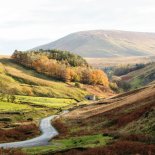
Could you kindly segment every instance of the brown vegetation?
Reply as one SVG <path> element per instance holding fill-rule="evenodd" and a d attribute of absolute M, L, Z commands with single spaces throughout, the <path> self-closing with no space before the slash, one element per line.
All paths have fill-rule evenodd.
<path fill-rule="evenodd" d="M 59 133 L 58 137 L 65 137 L 68 133 L 68 129 L 67 125 L 66 125 L 59 120 L 58 119 L 56 120 L 53 122 L 52 121 L 53 126 L 57 129 Z"/>
<path fill-rule="evenodd" d="M 95 116 L 102 114 L 105 114 L 105 112 L 111 111 L 111 110 L 119 108 L 126 108 L 126 106 L 131 106 L 131 108 L 133 104 L 140 105 L 144 104 L 148 102 L 154 101 L 155 99 L 154 94 L 155 96 L 155 87 L 153 84 L 152 86 L 130 92 L 122 94 L 123 95 L 118 95 L 118 97 L 116 97 L 108 99 L 104 99 L 92 104 L 86 106 L 82 108 L 79 108 L 67 114 L 66 115 L 65 117 L 69 119 L 83 119 Z"/>
<path fill-rule="evenodd" d="M 27 155 L 21 151 L 22 150 L 16 149 L 0 149 L 0 155 Z"/>
<path fill-rule="evenodd" d="M 25 139 L 31 138 L 40 134 L 38 127 L 34 124 L 30 123 L 32 124 L 27 124 L 23 125 L 23 124 L 17 127 L 10 129 L 0 129 L 0 141 L 1 143 L 5 142 L 18 141 L 27 140 Z"/>
<path fill-rule="evenodd" d="M 62 119 L 56 120 L 60 123 L 58 124 L 64 124 L 61 126 L 67 126 L 67 128 L 66 137 L 84 135 L 97 134 L 102 133 L 100 134 L 107 133 L 112 134 L 112 137 L 119 136 L 116 134 L 127 134 L 125 133 L 130 134 L 128 130 L 129 129 L 125 129 L 128 124 L 133 123 L 135 124 L 138 120 L 150 119 L 150 116 L 153 122 L 153 113 L 155 106 L 155 101 L 154 103 L 155 97 L 154 98 L 155 92 L 155 87 L 153 86 L 149 86 L 151 87 L 141 89 L 131 92 L 116 96 L 116 97 L 111 98 L 99 101 L 95 103 L 81 107 L 78 108 L 65 115 Z M 147 133 L 153 134 L 153 125 L 148 123 L 149 124 L 144 124 L 144 126 L 148 126 L 148 128 L 146 132 Z M 143 128 L 138 128 L 138 133 L 143 133 Z M 59 138 L 60 138 L 65 136 L 60 134 Z M 111 133 L 115 132 L 115 134 L 114 135 Z M 136 124 L 135 127 L 136 129 Z"/>
<path fill-rule="evenodd" d="M 121 140 L 125 141 L 129 141 L 140 142 L 148 144 L 155 144 L 155 137 L 153 136 L 141 134 L 130 134 L 128 135 L 121 135 Z"/>

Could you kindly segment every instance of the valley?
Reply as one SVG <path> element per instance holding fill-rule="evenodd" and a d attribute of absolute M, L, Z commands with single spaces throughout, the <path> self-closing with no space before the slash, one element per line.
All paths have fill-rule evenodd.
<path fill-rule="evenodd" d="M 45 0 L 0 0 L 0 155 L 155 155 L 155 0 Z"/>
<path fill-rule="evenodd" d="M 155 87 L 154 83 L 155 77 L 154 60 L 154 56 L 127 56 L 96 58 L 86 58 L 84 59 L 80 56 L 67 51 L 55 50 L 45 50 L 41 49 L 36 51 L 15 51 L 12 56 L 0 56 L 0 132 L 2 136 L 0 138 L 0 154 L 15 155 L 62 155 L 60 154 L 68 155 L 72 154 L 81 155 L 132 155 L 138 153 L 141 155 L 155 154 L 155 96 Z M 68 112 L 62 115 L 61 113 L 67 110 Z"/>
<path fill-rule="evenodd" d="M 155 63 L 154 62 L 150 62 L 148 63 L 130 64 L 122 64 L 114 66 L 108 67 L 103 68 L 103 69 L 107 74 L 111 82 L 111 88 L 118 92 L 126 92 L 134 90 L 148 85 L 154 84 L 155 76 L 154 77 L 155 73 L 154 67 Z"/>
<path fill-rule="evenodd" d="M 39 129 L 40 120 L 46 117 L 59 114 L 64 110 L 70 109 L 74 107 L 86 104 L 89 104 L 89 101 L 85 97 L 93 93 L 95 95 L 101 98 L 113 95 L 113 93 L 110 89 L 103 86 L 99 85 L 92 86 L 88 84 L 79 84 L 76 86 L 74 82 L 64 82 L 47 76 L 27 67 L 25 67 L 15 62 L 11 57 L 7 56 L 1 56 L 0 59 L 0 118 L 0 133 L 3 135 L 0 139 L 0 143 L 7 143 L 14 142 L 18 144 L 19 141 L 23 141 L 31 139 L 40 135 L 41 133 Z M 21 150 L 15 149 L 11 151 L 17 152 Z"/>
<path fill-rule="evenodd" d="M 155 86 L 153 85 L 144 88 L 127 93 L 122 94 L 108 99 L 98 101 L 92 104 L 77 108 L 66 114 L 62 117 L 57 119 L 52 123 L 56 128 L 58 130 L 59 134 L 56 140 L 52 140 L 51 146 L 28 148 L 23 150 L 31 154 L 36 153 L 47 154 L 63 154 L 68 155 L 73 154 L 80 154 L 84 155 L 89 154 L 99 154 L 106 155 L 107 153 L 112 154 L 133 154 L 138 152 L 141 154 L 147 155 L 149 150 L 153 155 L 155 152 L 154 126 L 155 118 L 155 104 L 154 100 L 155 90 Z M 107 147 L 102 141 L 104 138 L 107 142 Z M 95 142 L 91 136 L 98 137 Z M 61 147 L 56 144 L 59 143 Z"/>

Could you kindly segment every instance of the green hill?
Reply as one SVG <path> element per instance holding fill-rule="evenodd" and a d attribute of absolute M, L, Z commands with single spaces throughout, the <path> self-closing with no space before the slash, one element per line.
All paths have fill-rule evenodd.
<path fill-rule="evenodd" d="M 0 87 L 1 87 L 0 91 L 6 93 L 12 93 L 16 95 L 40 96 L 45 97 L 66 98 L 71 98 L 80 101 L 84 100 L 86 95 L 91 94 L 96 94 L 96 95 L 101 97 L 105 97 L 113 93 L 109 90 L 103 86 L 93 86 L 89 85 L 81 84 L 77 86 L 76 85 L 75 83 L 69 82 L 66 83 L 38 73 L 35 70 L 25 67 L 14 62 L 11 58 L 2 56 L 0 58 Z"/>
<path fill-rule="evenodd" d="M 5 93 L 10 92 L 8 93 L 12 93 L 16 95 L 20 95 L 37 96 L 51 97 L 62 98 L 73 98 L 77 100 L 83 100 L 85 95 L 89 93 L 88 92 L 79 88 L 73 87 L 75 86 L 71 84 L 67 84 L 59 81 L 56 81 L 43 75 L 39 74 L 33 70 L 28 69 L 21 66 L 13 62 L 12 59 L 7 58 L 4 58 L 0 59 L 0 84 L 1 90 Z"/>
<path fill-rule="evenodd" d="M 124 83 L 128 84 L 129 89 L 127 90 L 133 90 L 139 88 L 143 86 L 145 86 L 149 84 L 151 84 L 155 82 L 155 63 L 151 63 L 147 65 L 143 68 L 130 72 L 127 74 L 120 77 L 118 81 L 120 82 L 118 83 Z"/>

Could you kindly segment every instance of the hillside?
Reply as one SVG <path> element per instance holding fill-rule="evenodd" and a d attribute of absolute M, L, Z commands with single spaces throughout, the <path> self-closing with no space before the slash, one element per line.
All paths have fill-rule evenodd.
<path fill-rule="evenodd" d="M 93 104 L 88 105 L 81 108 L 76 109 L 69 113 L 64 116 L 68 119 L 75 120 L 76 118 L 80 119 L 84 119 L 91 118 L 98 116 L 101 114 L 104 114 L 105 112 L 118 109 L 124 106 L 125 107 L 127 107 L 126 111 L 129 107 L 135 105 L 140 106 L 146 104 L 150 105 L 149 104 L 154 101 L 155 87 L 154 85 L 145 87 L 132 91 L 114 96 L 114 97 L 109 98 L 98 101 Z"/>
<path fill-rule="evenodd" d="M 148 64 L 147 64 L 144 68 L 138 69 L 134 71 L 129 72 L 129 73 L 116 78 L 116 77 L 113 79 L 119 79 L 115 81 L 119 84 L 120 88 L 124 83 L 125 87 L 128 87 L 127 90 L 132 90 L 145 86 L 149 84 L 151 84 L 155 82 L 155 63 L 150 63 Z"/>
<path fill-rule="evenodd" d="M 155 55 L 155 43 L 154 45 L 155 39 L 155 34 L 151 33 L 130 32 L 124 31 L 114 31 L 98 30 L 95 30 L 91 31 L 85 31 L 74 33 L 73 33 L 53 42 L 34 48 L 34 50 L 45 49 L 43 50 L 52 49 L 67 50 L 80 55 L 84 57 L 94 58 L 101 57 L 117 57 L 142 56 L 146 56 Z"/>
<path fill-rule="evenodd" d="M 66 84 L 62 82 L 58 82 L 39 74 L 32 70 L 27 69 L 13 62 L 12 61 L 11 59 L 7 59 L 3 58 L 5 59 L 0 59 L 1 67 L 0 80 L 1 86 L 0 84 L 1 90 L 5 93 L 10 92 L 17 95 L 39 96 L 43 96 L 63 98 L 74 98 L 73 96 L 77 97 L 77 99 L 83 97 L 81 98 L 85 97 L 82 95 L 88 94 L 84 91 Z M 77 93 L 76 94 L 76 95 L 73 94 Z M 66 90 L 68 91 L 63 91 Z"/>
<path fill-rule="evenodd" d="M 155 154 L 155 129 L 154 131 L 155 123 L 155 101 L 155 85 L 151 85 L 153 86 L 146 87 L 133 91 L 127 93 L 121 94 L 112 98 L 101 100 L 97 102 L 87 105 L 72 109 L 70 112 L 63 117 L 56 119 L 53 123 L 58 130 L 60 134 L 57 139 L 51 142 L 51 147 L 44 147 L 40 148 L 38 147 L 27 149 L 25 151 L 31 152 L 35 151 L 35 153 L 39 152 L 39 153 L 43 152 L 48 155 L 53 152 L 53 154 L 62 154 L 69 155 L 74 154 L 81 155 L 102 155 L 111 155 L 138 154 L 142 155 Z M 61 148 L 57 145 L 58 143 L 63 147 Z M 58 151 L 58 153 L 54 152 Z"/>
<path fill-rule="evenodd" d="M 16 141 L 20 141 L 35 137 L 40 134 L 39 129 L 39 123 L 40 119 L 47 116 L 56 114 L 62 111 L 67 109 L 79 105 L 84 103 L 82 102 L 89 102 L 85 98 L 86 95 L 94 94 L 100 97 L 105 97 L 113 94 L 109 89 L 105 89 L 105 87 L 96 85 L 97 86 L 93 86 L 84 84 L 80 84 L 80 87 L 75 85 L 75 83 L 70 82 L 66 83 L 38 73 L 34 70 L 23 66 L 16 63 L 9 57 L 1 56 L 0 59 L 0 134 L 4 136 L 0 137 L 0 143 L 7 142 Z M 1 148 L 0 153 L 1 155 Z"/>
<path fill-rule="evenodd" d="M 10 92 L 17 95 L 39 96 L 49 97 L 62 98 L 73 98 L 79 101 L 83 100 L 87 94 L 96 94 L 97 96 L 104 97 L 111 94 L 111 92 L 107 90 L 107 93 L 105 93 L 105 89 L 101 86 L 97 86 L 93 87 L 89 85 L 81 85 L 81 88 L 76 87 L 74 83 L 66 83 L 56 80 L 54 80 L 51 78 L 38 73 L 35 71 L 22 66 L 12 61 L 12 59 L 7 57 L 8 58 L 1 57 L 0 60 L 0 83 L 1 91 L 3 90 L 4 93 Z"/>
<path fill-rule="evenodd" d="M 2 143 L 6 142 L 21 141 L 35 137 L 40 135 L 39 126 L 39 120 L 44 117 L 51 115 L 54 115 L 59 113 L 63 110 L 74 107 L 81 104 L 89 102 L 85 99 L 86 95 L 94 94 L 101 98 L 113 95 L 113 92 L 109 89 L 108 89 L 101 85 L 91 85 L 83 84 L 77 85 L 72 82 L 63 82 L 59 80 L 54 79 L 50 77 L 39 73 L 32 69 L 23 66 L 15 62 L 12 58 L 4 56 L 0 56 L 0 132 L 2 136 L 0 138 L 0 142 Z M 0 150 L 0 154 L 2 154 L 4 149 Z M 10 151 L 9 149 L 5 152 Z"/>
<path fill-rule="evenodd" d="M 80 56 L 67 51 L 50 50 L 30 51 L 26 52 L 18 51 L 17 50 L 12 54 L 12 59 L 19 64 L 20 64 L 28 68 L 36 70 L 39 73 L 47 76 L 52 78 L 56 80 L 59 80 L 65 82 L 74 82 L 78 83 L 79 86 L 82 82 L 82 84 L 95 85 L 101 85 L 108 89 L 109 85 L 109 81 L 104 71 L 97 69 L 95 69 L 88 65 L 86 61 Z"/>

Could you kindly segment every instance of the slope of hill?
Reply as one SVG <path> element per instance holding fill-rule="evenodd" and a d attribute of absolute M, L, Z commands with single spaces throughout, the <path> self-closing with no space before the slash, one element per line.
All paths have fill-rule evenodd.
<path fill-rule="evenodd" d="M 127 74 L 123 75 L 119 77 L 117 82 L 120 86 L 124 84 L 128 84 L 126 86 L 128 87 L 127 90 L 133 90 L 149 84 L 151 84 L 155 82 L 155 63 L 151 63 L 149 64 L 148 64 L 143 68 L 130 72 Z"/>
<path fill-rule="evenodd" d="M 17 50 L 12 54 L 12 59 L 19 64 L 20 64 L 31 69 L 35 70 L 39 73 L 60 81 L 67 82 L 76 82 L 80 85 L 79 83 L 91 85 L 101 85 L 106 87 L 104 88 L 109 88 L 109 81 L 106 74 L 101 70 L 92 68 L 92 67 L 87 64 L 86 60 L 84 60 L 81 56 L 74 54 L 71 53 L 67 51 L 49 50 L 31 51 L 25 52 L 17 51 Z"/>
<path fill-rule="evenodd" d="M 61 136 L 71 136 L 75 135 L 79 136 L 86 135 L 98 134 L 100 133 L 104 135 L 109 135 L 115 137 L 115 141 L 110 146 L 97 148 L 96 151 L 100 152 L 95 154 L 107 154 L 108 150 L 112 153 L 109 155 L 116 154 L 133 154 L 138 153 L 143 155 L 147 155 L 150 150 L 148 146 L 151 144 L 154 146 L 154 149 L 151 150 L 153 155 L 155 152 L 155 130 L 154 131 L 155 123 L 155 101 L 154 103 L 155 97 L 155 85 L 147 87 L 127 93 L 119 95 L 115 97 L 97 102 L 91 105 L 86 106 L 78 109 L 76 109 L 66 115 L 64 119 L 59 121 L 67 127 L 66 135 L 62 134 Z M 87 152 L 87 154 L 93 154 L 91 149 L 88 149 L 82 152 Z M 103 153 L 101 153 L 102 149 Z"/>
<path fill-rule="evenodd" d="M 78 100 L 84 98 L 84 97 L 87 93 L 87 92 L 83 90 L 64 83 L 63 82 L 55 81 L 45 76 L 41 75 L 34 71 L 23 67 L 13 62 L 12 61 L 11 59 L 7 59 L 3 58 L 5 59 L 0 59 L 1 66 L 0 67 L 1 71 L 0 76 L 0 83 L 1 91 L 3 91 L 5 93 L 9 92 L 14 94 L 17 95 L 21 95 L 38 96 L 62 98 L 75 98 Z"/>
<path fill-rule="evenodd" d="M 122 31 L 112 31 L 98 30 L 95 30 L 91 31 L 84 31 L 71 34 L 60 39 L 56 41 L 34 48 L 35 50 L 42 49 L 46 50 L 49 49 L 53 49 L 68 50 L 72 52 L 80 55 L 84 57 L 114 57 L 119 56 L 123 57 L 130 56 L 146 56 L 155 55 L 155 43 L 154 45 L 155 39 L 155 34 L 151 33 L 132 32 Z"/>
<path fill-rule="evenodd" d="M 103 87 L 101 86 L 97 86 L 93 87 L 94 89 L 93 91 L 92 86 L 88 85 L 81 85 L 81 88 L 76 87 L 74 83 L 66 83 L 54 80 L 51 78 L 38 73 L 33 70 L 24 67 L 13 62 L 11 58 L 6 57 L 8 58 L 1 57 L 0 60 L 0 83 L 1 91 L 3 90 L 4 93 L 10 92 L 17 95 L 41 96 L 47 97 L 64 98 L 71 98 L 75 99 L 79 101 L 83 100 L 85 97 L 85 95 L 92 94 L 96 94 L 96 95 L 101 97 L 105 97 L 112 94 L 109 90 L 105 91 Z"/>
<path fill-rule="evenodd" d="M 88 154 L 93 155 L 107 155 L 107 154 L 111 155 L 116 154 L 116 155 L 133 154 L 140 154 L 142 155 L 155 154 L 155 129 L 155 101 L 155 85 L 150 86 L 146 87 L 140 89 L 119 95 L 112 98 L 101 100 L 95 103 L 88 105 L 82 106 L 78 108 L 74 109 L 63 117 L 59 118 L 55 120 L 54 125 L 58 130 L 60 134 L 57 141 L 54 142 L 54 147 L 31 148 L 27 150 L 28 152 L 39 151 L 46 153 L 44 152 L 48 151 L 47 155 L 57 150 L 59 152 L 54 154 L 60 154 L 71 155 L 69 154 L 86 155 Z M 107 136 L 111 137 L 112 139 L 108 145 L 103 144 L 103 139 L 108 137 Z M 57 147 L 56 143 L 60 143 L 63 146 L 67 146 L 61 148 L 62 150 L 60 152 L 60 147 Z M 98 135 L 98 139 L 93 140 L 92 136 Z M 67 141 L 68 138 L 71 141 Z"/>

